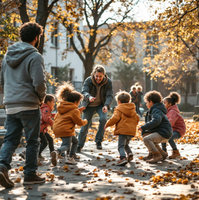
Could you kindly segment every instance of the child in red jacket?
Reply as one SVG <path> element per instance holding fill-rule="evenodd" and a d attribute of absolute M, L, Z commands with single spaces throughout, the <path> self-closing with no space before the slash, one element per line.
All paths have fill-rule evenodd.
<path fill-rule="evenodd" d="M 176 92 L 171 92 L 169 96 L 166 97 L 163 101 L 164 104 L 167 110 L 167 116 L 171 124 L 173 131 L 173 135 L 168 142 L 172 148 L 173 152 L 171 156 L 169 156 L 170 159 L 174 159 L 175 158 L 180 157 L 180 154 L 175 142 L 173 141 L 176 139 L 178 139 L 184 136 L 186 131 L 186 126 L 184 120 L 180 114 L 180 112 L 177 105 L 175 104 L 179 104 L 181 99 L 179 94 Z M 165 152 L 166 150 L 166 143 L 162 143 L 162 148 Z"/>

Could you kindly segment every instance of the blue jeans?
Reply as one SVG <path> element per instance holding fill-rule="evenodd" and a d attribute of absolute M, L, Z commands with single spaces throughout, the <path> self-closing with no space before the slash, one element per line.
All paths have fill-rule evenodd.
<path fill-rule="evenodd" d="M 79 141 L 78 145 L 81 147 L 83 147 L 85 143 L 87 134 L 88 133 L 88 129 L 91 122 L 93 116 L 95 112 L 97 112 L 99 116 L 100 119 L 99 120 L 100 123 L 98 129 L 95 139 L 95 142 L 102 142 L 104 134 L 104 127 L 106 123 L 107 119 L 107 113 L 103 113 L 102 111 L 103 105 L 100 105 L 96 107 L 87 107 L 83 113 L 83 119 L 87 119 L 88 121 L 88 123 L 84 126 L 81 128 L 78 139 Z"/>
<path fill-rule="evenodd" d="M 65 151 L 70 150 L 70 152 L 69 157 L 73 157 L 75 155 L 77 148 L 78 141 L 76 137 L 75 136 L 71 136 L 69 137 L 61 137 L 62 141 L 61 147 L 58 149 L 56 150 L 58 150 L 60 155 L 65 152 Z M 71 145 L 72 143 L 72 147 Z"/>
<path fill-rule="evenodd" d="M 7 115 L 6 126 L 7 124 L 7 132 L 4 138 L 3 145 L 1 150 L 0 161 L 0 165 L 1 165 L 5 166 L 8 170 L 12 168 L 11 167 L 10 164 L 12 160 L 12 156 L 18 146 L 24 129 L 25 133 L 26 141 L 27 145 L 26 146 L 26 160 L 24 168 L 24 172 L 25 176 L 33 175 L 36 171 L 38 167 L 37 164 L 38 151 L 39 145 L 40 123 L 40 110 L 39 109 L 35 110 L 24 111 L 14 114 Z"/>
<path fill-rule="evenodd" d="M 128 135 L 124 135 L 120 134 L 118 140 L 118 150 L 120 154 L 120 159 L 122 159 L 126 157 L 126 152 L 127 154 L 132 153 L 132 152 L 129 146 L 130 141 L 132 138 L 132 136 Z"/>
<path fill-rule="evenodd" d="M 182 138 L 181 137 L 181 136 L 179 132 L 177 131 L 173 131 L 173 135 L 172 136 L 169 140 L 170 141 L 168 141 L 173 150 L 177 150 L 177 147 L 175 142 L 173 141 L 176 139 Z M 166 143 L 162 143 L 162 149 L 165 151 L 167 151 L 166 147 Z"/>

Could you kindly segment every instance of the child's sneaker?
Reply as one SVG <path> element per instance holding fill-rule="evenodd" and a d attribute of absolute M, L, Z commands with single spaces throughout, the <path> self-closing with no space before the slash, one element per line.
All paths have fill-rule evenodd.
<path fill-rule="evenodd" d="M 80 158 L 81 157 L 76 154 L 74 156 L 75 161 L 76 160 L 79 160 Z"/>
<path fill-rule="evenodd" d="M 57 161 L 59 153 L 57 152 L 59 151 L 52 151 L 51 154 L 51 162 L 55 167 L 57 165 Z"/>
<path fill-rule="evenodd" d="M 38 155 L 38 161 L 44 161 L 45 159 L 42 155 Z"/>
<path fill-rule="evenodd" d="M 25 160 L 26 158 L 26 152 L 24 151 L 20 153 L 19 156 Z"/>
<path fill-rule="evenodd" d="M 76 165 L 77 163 L 74 159 L 73 157 L 69 157 L 67 158 L 65 163 L 68 164 Z"/>
<path fill-rule="evenodd" d="M 120 159 L 117 163 L 116 166 L 125 166 L 128 162 L 126 158 L 122 158 L 124 159 Z"/>
<path fill-rule="evenodd" d="M 131 153 L 129 153 L 127 159 L 128 163 L 129 162 L 133 160 L 133 154 Z"/>

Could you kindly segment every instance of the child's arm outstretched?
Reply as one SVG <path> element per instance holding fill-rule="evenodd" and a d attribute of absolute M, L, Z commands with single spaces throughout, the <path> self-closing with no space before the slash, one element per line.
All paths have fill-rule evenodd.
<path fill-rule="evenodd" d="M 83 120 L 80 115 L 80 111 L 78 109 L 75 113 L 74 111 L 72 118 L 73 122 L 79 126 L 83 126 L 87 124 L 88 123 L 87 119 L 85 119 Z"/>
<path fill-rule="evenodd" d="M 121 118 L 121 112 L 116 109 L 115 110 L 112 117 L 108 120 L 104 128 L 105 129 L 110 126 L 112 126 L 117 123 L 118 123 Z"/>

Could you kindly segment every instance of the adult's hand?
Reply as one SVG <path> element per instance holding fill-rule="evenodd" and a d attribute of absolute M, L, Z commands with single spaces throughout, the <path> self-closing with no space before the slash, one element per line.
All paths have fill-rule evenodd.
<path fill-rule="evenodd" d="M 102 112 L 106 113 L 108 110 L 107 106 L 105 106 L 102 108 Z"/>
<path fill-rule="evenodd" d="M 141 127 L 138 127 L 138 131 L 143 131 Z"/>
<path fill-rule="evenodd" d="M 93 96 L 89 97 L 89 101 L 91 102 L 95 102 L 93 101 L 97 98 L 95 97 L 91 97 Z"/>

